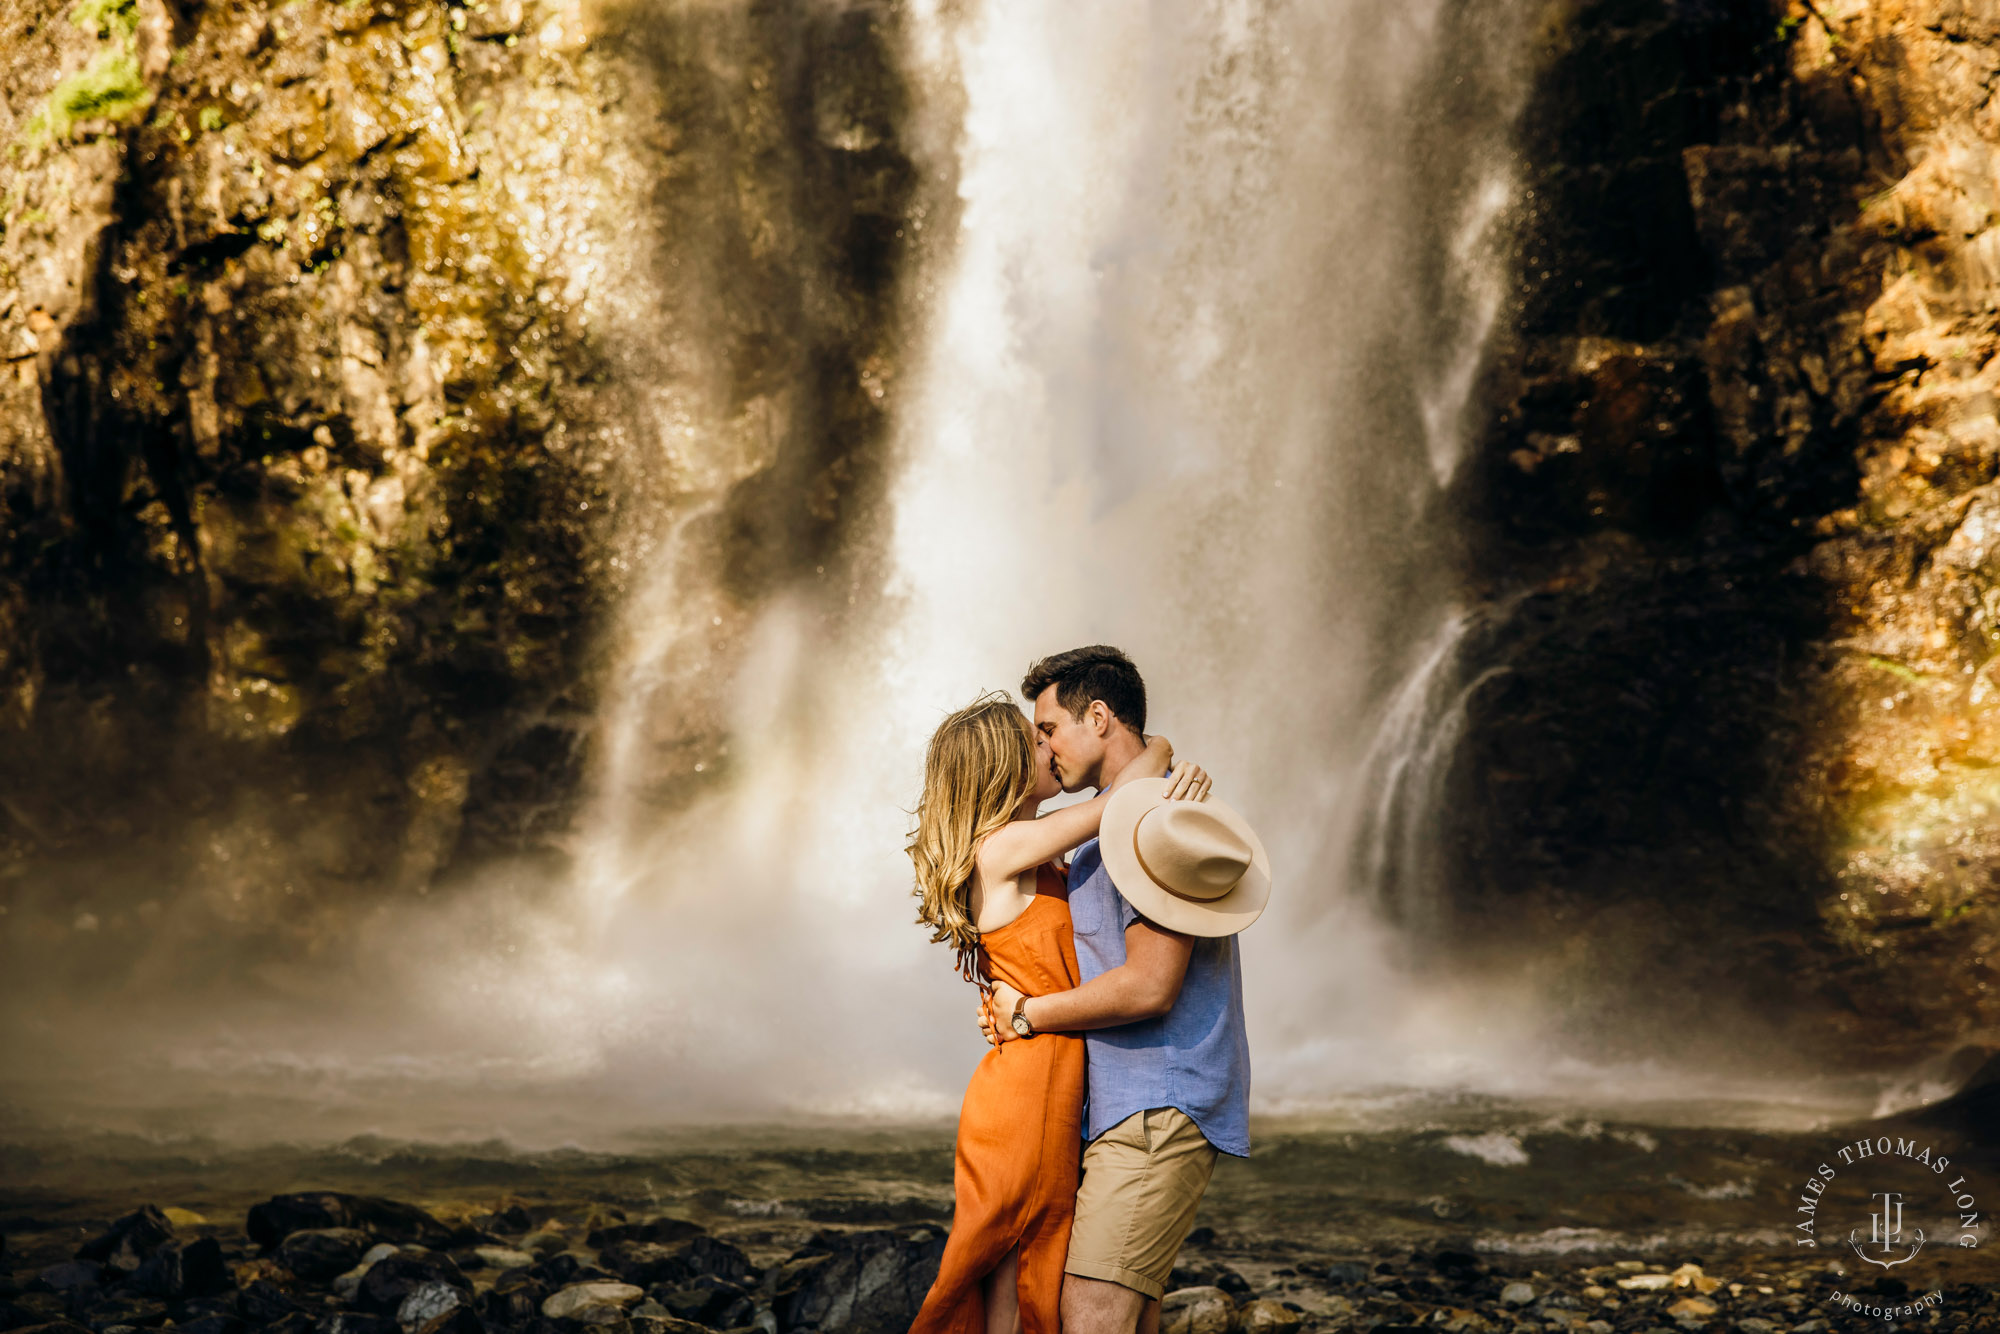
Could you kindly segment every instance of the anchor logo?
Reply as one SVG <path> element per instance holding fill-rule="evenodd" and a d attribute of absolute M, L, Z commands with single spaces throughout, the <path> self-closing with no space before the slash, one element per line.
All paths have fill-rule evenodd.
<path fill-rule="evenodd" d="M 1871 1197 L 1883 1201 L 1880 1211 L 1869 1215 L 1871 1222 L 1870 1246 L 1878 1246 L 1882 1256 L 1891 1255 L 1902 1240 L 1902 1195 L 1897 1192 L 1877 1192 Z M 1886 1269 L 1905 1263 L 1914 1258 L 1924 1243 L 1925 1237 L 1921 1229 L 1911 1229 L 1916 1239 L 1909 1247 L 1908 1253 L 1900 1258 L 1876 1258 L 1865 1253 L 1859 1240 L 1858 1228 L 1850 1233 L 1850 1244 L 1859 1259 Z"/>

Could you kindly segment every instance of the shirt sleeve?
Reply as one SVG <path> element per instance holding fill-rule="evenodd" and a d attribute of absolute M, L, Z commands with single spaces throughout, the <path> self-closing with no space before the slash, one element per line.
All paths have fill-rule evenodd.
<path fill-rule="evenodd" d="M 1135 922 L 1142 917 L 1121 892 L 1116 891 L 1114 886 L 1114 894 L 1118 921 L 1117 928 L 1120 935 Z"/>

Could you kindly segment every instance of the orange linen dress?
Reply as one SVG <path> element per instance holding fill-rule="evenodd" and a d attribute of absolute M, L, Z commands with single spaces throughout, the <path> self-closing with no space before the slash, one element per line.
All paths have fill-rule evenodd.
<path fill-rule="evenodd" d="M 1023 1334 L 1059 1334 L 1058 1305 L 1079 1177 L 1086 1056 L 1081 1034 L 1045 1033 L 1026 1040 L 1014 1039 L 987 1053 L 970 1079 L 956 1131 L 954 1219 L 938 1276 L 912 1326 L 910 1334 L 984 1334 L 986 1312 L 981 1282 L 1013 1247 L 1019 1246 L 1017 1291 Z M 989 977 L 1033 997 L 1081 985 L 1062 872 L 1046 864 L 1038 871 L 1036 896 L 1016 919 L 980 939 Z"/>

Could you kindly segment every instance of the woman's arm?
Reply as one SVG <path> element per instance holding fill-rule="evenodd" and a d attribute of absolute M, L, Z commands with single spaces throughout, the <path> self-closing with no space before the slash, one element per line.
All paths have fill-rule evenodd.
<path fill-rule="evenodd" d="M 1010 879 L 1096 836 L 1106 804 L 1113 793 L 1125 784 L 1142 778 L 1163 776 L 1171 765 L 1172 749 L 1163 737 L 1156 736 L 1148 740 L 1145 751 L 1124 768 L 1110 785 L 1090 800 L 1064 808 L 1032 820 L 1016 820 L 987 836 L 977 854 L 980 871 L 988 883 Z M 1184 764 L 1177 773 L 1176 788 L 1207 781 L 1198 765 Z"/>

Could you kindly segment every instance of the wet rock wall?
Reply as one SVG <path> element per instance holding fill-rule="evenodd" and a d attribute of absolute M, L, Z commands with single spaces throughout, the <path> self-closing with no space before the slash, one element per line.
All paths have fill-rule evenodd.
<path fill-rule="evenodd" d="M 1466 660 L 1492 672 L 1467 698 L 1468 744 L 1451 781 L 1463 925 L 1518 943 L 1525 932 L 1559 942 L 1543 982 L 1610 1029 L 1778 1029 L 1798 1053 L 1885 1064 L 1978 1035 L 2000 1017 L 1990 963 L 2000 911 L 2000 547 L 2000 422 L 1996 422 L 1995 72 L 2000 69 L 2000 22 L 1957 0 L 1878 4 L 1711 4 L 1696 0 L 1598 0 L 1545 11 L 1542 74 L 1522 128 L 1529 187 L 1518 221 L 1520 282 L 1512 327 L 1488 380 L 1494 416 L 1456 499 L 1471 524 L 1466 576 L 1483 611 Z M 1618 995 L 1609 1018 L 1582 999 Z"/>
<path fill-rule="evenodd" d="M 896 135 L 907 99 L 896 70 L 897 17 L 891 6 L 585 4 L 570 0 L 359 0 L 344 4 L 66 2 L 10 6 L 0 61 L 0 838 L 0 904 L 23 962 L 90 932 L 119 947 L 166 932 L 198 955 L 216 926 L 313 949 L 371 896 L 424 891 L 497 855 L 553 860 L 588 777 L 615 608 L 668 530 L 725 579 L 698 650 L 726 656 L 739 612 L 821 565 L 871 504 L 916 174 Z M 704 745 L 703 701 L 689 700 L 686 744 Z"/>

